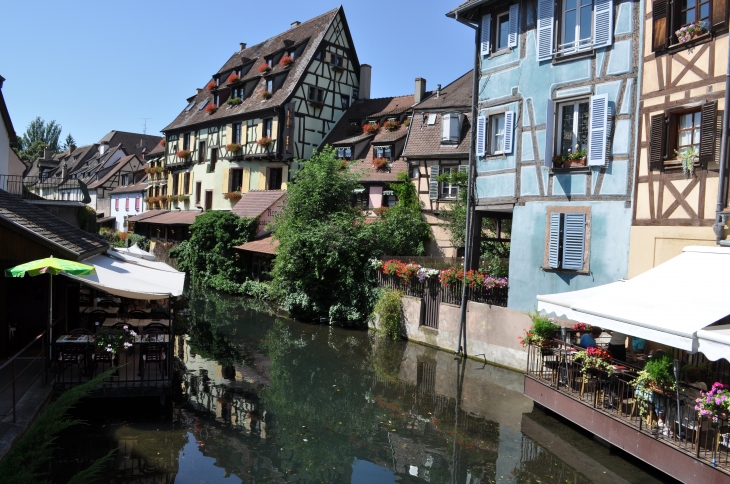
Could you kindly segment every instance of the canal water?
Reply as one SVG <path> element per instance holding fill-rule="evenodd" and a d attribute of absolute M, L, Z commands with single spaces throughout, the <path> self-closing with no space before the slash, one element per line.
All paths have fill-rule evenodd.
<path fill-rule="evenodd" d="M 62 433 L 51 466 L 53 482 L 64 483 L 76 472 L 111 450 L 116 449 L 99 482 L 189 483 L 318 482 L 370 483 L 420 482 L 474 484 L 499 483 L 647 483 L 670 482 L 651 469 L 610 450 L 538 408 L 522 394 L 524 376 L 520 374 L 469 360 L 455 360 L 452 354 L 411 343 L 391 341 L 368 332 L 299 323 L 278 317 L 254 301 L 200 292 L 191 299 L 195 320 L 189 338 L 178 345 L 180 393 L 170 405 L 153 399 L 87 400 L 73 414 L 86 422 Z"/>

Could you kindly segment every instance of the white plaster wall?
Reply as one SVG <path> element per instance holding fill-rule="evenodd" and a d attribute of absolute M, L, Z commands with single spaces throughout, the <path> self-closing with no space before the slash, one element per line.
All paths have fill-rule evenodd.
<path fill-rule="evenodd" d="M 116 195 L 112 194 L 111 197 L 111 205 L 110 216 L 116 217 L 115 226 L 116 229 L 124 232 L 128 231 L 124 224 L 125 216 L 129 217 L 140 214 L 146 211 L 146 205 L 144 201 L 144 192 L 140 191 Z M 140 211 L 136 211 L 136 204 L 135 197 L 141 197 Z M 130 197 L 129 210 L 126 210 L 126 198 Z M 116 209 L 116 200 L 119 199 L 119 210 Z"/>
<path fill-rule="evenodd" d="M 1 116 L 0 119 L 0 175 L 9 175 L 9 166 L 10 162 L 9 158 L 11 149 L 9 145 L 9 139 L 6 127 Z"/>

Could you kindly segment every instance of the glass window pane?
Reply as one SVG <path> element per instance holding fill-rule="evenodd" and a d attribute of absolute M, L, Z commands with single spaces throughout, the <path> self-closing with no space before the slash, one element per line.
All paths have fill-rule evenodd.
<path fill-rule="evenodd" d="M 575 41 L 576 12 L 577 11 L 574 10 L 566 12 L 565 16 L 564 39 L 564 44 L 570 43 Z"/>
<path fill-rule="evenodd" d="M 590 39 L 592 32 L 592 5 L 588 4 L 590 5 L 581 7 L 580 18 L 580 39 Z"/>
<path fill-rule="evenodd" d="M 706 4 L 702 4 L 700 7 L 700 19 L 704 19 L 709 17 L 710 11 L 709 5 L 707 2 Z"/>
<path fill-rule="evenodd" d="M 509 15 L 504 15 L 499 17 L 498 36 L 498 49 L 506 48 L 508 46 L 509 24 Z"/>
<path fill-rule="evenodd" d="M 681 18 L 682 25 L 685 25 L 691 23 L 695 21 L 695 10 L 696 9 L 692 8 L 682 13 Z"/>
<path fill-rule="evenodd" d="M 694 116 L 694 126 L 698 127 L 701 126 L 701 112 L 697 112 Z"/>
<path fill-rule="evenodd" d="M 679 123 L 679 129 L 687 129 L 692 127 L 692 119 L 693 115 L 691 114 L 685 114 L 680 116 Z"/>
<path fill-rule="evenodd" d="M 701 135 L 701 131 L 700 129 L 696 129 L 694 130 L 693 139 L 693 143 L 699 143 L 700 141 Z"/>
<path fill-rule="evenodd" d="M 578 149 L 587 148 L 589 127 L 590 110 L 588 102 L 584 102 L 579 105 L 579 111 L 578 128 L 577 139 Z"/>
<path fill-rule="evenodd" d="M 566 11 L 568 11 L 576 8 L 577 6 L 576 0 L 566 0 L 565 5 Z"/>
<path fill-rule="evenodd" d="M 691 144 L 692 142 L 691 135 L 691 131 L 680 131 L 679 134 L 678 141 L 678 145 L 681 146 L 687 146 Z"/>
<path fill-rule="evenodd" d="M 560 148 L 560 153 L 564 155 L 568 154 L 572 148 L 573 142 L 573 135 L 574 105 L 570 104 L 562 107 Z"/>

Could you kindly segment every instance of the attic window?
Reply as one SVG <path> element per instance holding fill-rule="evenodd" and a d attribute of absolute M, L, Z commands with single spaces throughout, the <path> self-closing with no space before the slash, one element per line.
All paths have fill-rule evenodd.
<path fill-rule="evenodd" d="M 189 112 L 195 104 L 195 101 L 191 101 L 185 109 L 186 112 Z"/>
<path fill-rule="evenodd" d="M 429 114 L 428 113 L 427 125 L 434 125 L 436 121 L 437 114 L 433 113 Z"/>
<path fill-rule="evenodd" d="M 444 113 L 442 116 L 442 135 L 441 144 L 458 144 L 460 141 L 462 120 L 464 115 L 460 113 Z"/>
<path fill-rule="evenodd" d="M 203 110 L 210 100 L 206 99 L 200 105 L 198 109 L 199 111 Z"/>
<path fill-rule="evenodd" d="M 342 68 L 344 67 L 344 57 L 338 55 L 332 54 L 331 53 L 330 59 L 330 63 L 333 67 Z"/>

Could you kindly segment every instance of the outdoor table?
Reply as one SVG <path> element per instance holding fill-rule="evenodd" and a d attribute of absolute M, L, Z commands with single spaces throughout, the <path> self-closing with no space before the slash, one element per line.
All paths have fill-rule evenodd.
<path fill-rule="evenodd" d="M 91 368 L 91 357 L 93 341 L 93 335 L 60 335 L 56 341 L 57 345 L 76 347 L 83 347 L 84 351 L 84 356 L 83 360 L 84 364 L 81 369 L 82 374 L 87 374 L 87 369 Z"/>
<path fill-rule="evenodd" d="M 111 327 L 118 323 L 124 323 L 133 326 L 139 330 L 140 329 L 152 323 L 162 324 L 169 327 L 169 320 L 165 319 L 145 319 L 123 318 L 108 318 L 100 325 L 103 327 Z"/>

